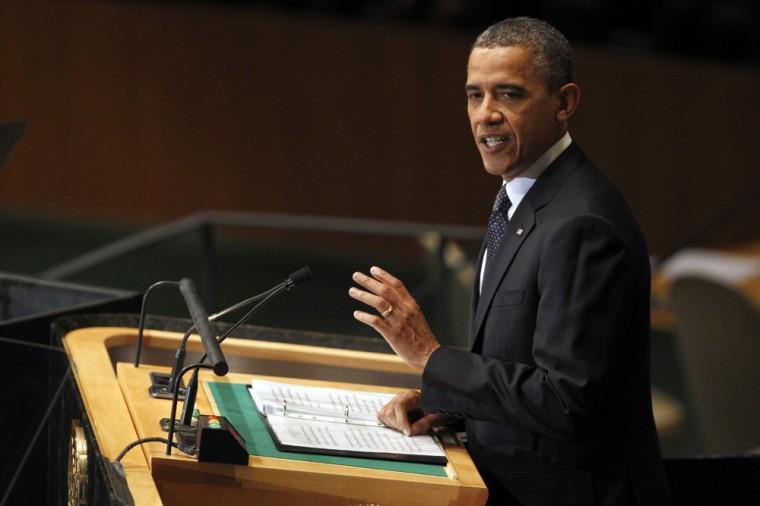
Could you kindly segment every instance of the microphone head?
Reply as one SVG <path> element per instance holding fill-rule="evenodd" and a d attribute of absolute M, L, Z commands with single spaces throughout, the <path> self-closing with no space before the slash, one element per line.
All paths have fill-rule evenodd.
<path fill-rule="evenodd" d="M 213 370 L 216 376 L 224 376 L 228 373 L 229 369 L 229 367 L 225 359 L 213 365 Z"/>
<path fill-rule="evenodd" d="M 294 285 L 299 285 L 308 281 L 312 279 L 312 273 L 310 269 L 306 266 L 305 266 L 293 272 L 288 276 L 288 280 Z"/>

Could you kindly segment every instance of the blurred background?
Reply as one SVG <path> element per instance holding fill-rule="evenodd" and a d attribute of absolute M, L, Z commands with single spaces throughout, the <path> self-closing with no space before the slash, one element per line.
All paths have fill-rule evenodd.
<path fill-rule="evenodd" d="M 655 267 L 653 333 L 653 384 L 668 418 L 659 427 L 666 456 L 711 452 L 704 432 L 669 293 L 674 277 L 704 273 L 734 290 L 757 311 L 760 247 L 760 169 L 756 157 L 760 115 L 760 7 L 748 0 L 614 2 L 610 0 L 539 1 L 453 0 L 340 1 L 4 0 L 0 7 L 0 122 L 24 120 L 27 130 L 0 175 L 0 272 L 141 292 L 153 281 L 190 276 L 198 281 L 210 311 L 267 288 L 303 264 L 313 268 L 315 280 L 259 314 L 256 324 L 352 335 L 373 335 L 350 316 L 356 305 L 347 296 L 351 273 L 377 263 L 402 277 L 429 314 L 435 330 L 447 344 L 465 344 L 472 266 L 498 182 L 484 172 L 468 130 L 463 89 L 469 44 L 486 25 L 512 15 L 533 15 L 555 24 L 575 45 L 582 103 L 571 124 L 571 135 L 623 191 L 645 234 Z M 158 299 L 156 312 L 181 315 L 181 301 Z"/>

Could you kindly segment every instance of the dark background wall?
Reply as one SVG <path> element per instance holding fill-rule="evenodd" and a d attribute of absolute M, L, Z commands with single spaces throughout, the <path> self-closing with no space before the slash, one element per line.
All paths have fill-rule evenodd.
<path fill-rule="evenodd" d="M 4 0 L 0 6 L 0 120 L 24 119 L 29 131 L 0 175 L 0 206 L 17 210 L 117 220 L 146 225 L 204 208 L 290 212 L 483 225 L 497 182 L 484 173 L 468 132 L 463 91 L 466 58 L 472 34 L 447 28 L 371 23 L 251 8 L 197 4 Z M 760 167 L 752 155 L 760 121 L 760 70 L 578 46 L 578 78 L 583 91 L 582 104 L 570 132 L 620 186 L 637 214 L 654 253 L 663 253 L 760 183 Z M 756 237 L 759 231 L 757 204 L 709 239 L 726 244 Z"/>

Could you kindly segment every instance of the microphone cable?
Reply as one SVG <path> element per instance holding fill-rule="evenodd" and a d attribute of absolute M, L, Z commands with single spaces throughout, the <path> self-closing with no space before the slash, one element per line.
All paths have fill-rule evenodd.
<path fill-rule="evenodd" d="M 193 447 L 175 442 L 169 442 L 167 438 L 159 437 L 144 437 L 146 438 L 141 438 L 130 443 L 116 456 L 112 463 L 120 463 L 121 459 L 132 449 L 143 444 L 153 442 L 157 442 L 170 445 L 187 454 L 193 456 L 197 453 L 197 449 Z"/>

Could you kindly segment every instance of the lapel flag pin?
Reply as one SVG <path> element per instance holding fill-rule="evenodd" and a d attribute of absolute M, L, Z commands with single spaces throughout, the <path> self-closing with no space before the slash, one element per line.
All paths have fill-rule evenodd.
<path fill-rule="evenodd" d="M 522 228 L 518 228 L 516 231 L 516 235 L 520 236 L 524 233 L 524 229 Z"/>

